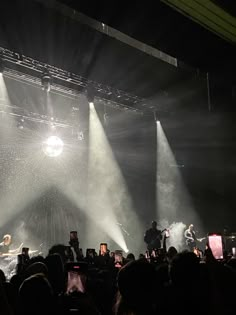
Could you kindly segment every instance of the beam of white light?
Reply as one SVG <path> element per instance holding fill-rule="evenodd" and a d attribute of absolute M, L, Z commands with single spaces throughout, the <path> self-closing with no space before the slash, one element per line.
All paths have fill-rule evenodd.
<path fill-rule="evenodd" d="M 14 146 L 20 145 L 20 139 L 17 134 L 16 122 L 15 122 L 13 117 L 5 113 L 2 118 L 3 120 L 0 125 L 1 129 L 0 139 L 1 141 L 1 184 L 3 185 L 0 192 L 0 227 L 1 227 L 16 216 L 27 204 L 31 202 L 41 193 L 41 189 L 34 189 L 34 185 L 31 184 L 32 176 L 30 173 L 30 167 L 27 169 L 13 158 L 9 155 L 14 154 Z M 5 105 L 10 105 L 10 101 L 6 85 L 4 79 L 4 75 L 0 79 L 0 88 L 1 102 Z M 8 112 L 8 107 L 4 107 L 4 111 Z"/>
<path fill-rule="evenodd" d="M 132 249 L 140 247 L 140 239 L 143 244 L 141 228 L 136 215 L 133 211 L 133 206 L 127 187 L 109 144 L 102 126 L 92 103 L 90 105 L 90 121 L 89 144 L 89 155 L 88 164 L 83 162 L 86 155 L 78 156 L 81 148 L 75 147 L 71 147 L 71 154 L 73 153 L 72 159 L 75 159 L 76 167 L 75 164 L 65 162 L 63 169 L 67 170 L 65 176 L 60 176 L 54 184 L 76 205 L 79 211 L 83 211 L 90 219 L 86 222 L 86 243 L 87 247 L 92 247 L 99 242 L 104 242 L 108 236 L 126 252 L 128 242 L 133 242 Z M 131 235 L 127 235 L 120 226 L 120 222 L 122 222 L 125 230 Z M 88 170 L 88 179 L 84 172 L 84 167 L 86 167 L 86 175 Z M 135 228 L 136 234 L 129 230 Z M 127 239 L 127 245 L 124 239 L 124 235 Z M 132 238 L 134 234 L 136 238 Z"/>
<path fill-rule="evenodd" d="M 11 162 L 1 160 L 0 167 L 7 170 L 10 173 L 9 176 L 4 175 L 5 180 L 4 185 L 0 192 L 0 218 L 0 227 L 12 220 L 31 203 L 42 195 L 46 191 L 57 182 L 60 177 L 66 178 L 65 165 L 64 160 L 59 157 L 53 160 L 46 157 L 42 150 L 42 139 L 40 135 L 35 132 L 32 137 L 31 131 L 24 128 L 23 132 L 25 133 L 20 136 L 15 135 L 15 146 L 19 145 L 20 149 L 23 156 L 18 159 L 11 156 L 11 151 L 8 147 L 4 154 Z"/>
<path fill-rule="evenodd" d="M 128 226 L 129 224 L 138 226 L 138 221 L 132 209 L 132 202 L 125 182 L 108 141 L 101 123 L 97 114 L 93 103 L 90 103 L 89 134 L 89 154 L 88 177 L 88 208 L 91 214 L 101 229 L 106 233 L 125 251 L 127 251 L 126 243 L 117 221 L 125 222 Z"/>
<path fill-rule="evenodd" d="M 183 181 L 181 173 L 181 168 L 179 168 L 176 161 L 160 122 L 158 120 L 157 125 L 157 165 L 156 188 L 157 212 L 157 217 L 161 220 L 166 220 L 169 222 L 183 222 L 187 225 L 191 223 L 198 226 L 201 224 L 198 216 L 194 209 L 190 196 Z"/>
<path fill-rule="evenodd" d="M 17 134 L 17 128 L 13 128 L 12 135 L 14 143 L 12 143 L 10 147 L 2 148 L 2 155 L 5 158 L 1 160 L 0 167 L 5 171 L 1 173 L 4 180 L 4 185 L 0 192 L 0 209 L 2 210 L 0 213 L 0 227 L 12 220 L 31 203 L 42 195 L 45 190 L 51 185 L 50 178 L 51 173 L 47 163 L 45 163 L 45 156 L 39 142 L 37 145 L 37 138 L 35 133 L 32 138 L 31 131 L 24 129 L 22 134 Z M 14 147 L 16 151 L 14 154 Z"/>
<path fill-rule="evenodd" d="M 68 179 L 68 151 L 66 147 L 62 155 L 54 159 L 47 159 L 42 151 L 42 143 L 46 135 L 42 133 L 42 128 L 32 130 L 27 128 L 27 123 L 24 129 L 19 130 L 13 116 L 6 114 L 2 117 L 4 124 L 0 123 L 0 145 L 1 151 L 0 168 L 1 172 L 0 191 L 0 228 L 6 226 L 11 226 L 11 222 L 18 220 L 20 213 L 29 208 L 30 203 L 32 206 L 32 214 L 35 210 L 33 201 L 34 202 L 56 183 L 60 177 Z M 11 105 L 11 101 L 8 94 L 7 85 L 12 88 L 10 79 L 5 86 L 4 76 L 0 80 L 0 101 L 4 104 Z M 47 222 L 47 217 L 46 220 L 48 230 L 53 232 L 55 229 L 55 222 Z M 26 238 L 26 234 L 22 233 L 18 235 L 18 231 L 8 231 L 18 236 L 23 242 Z M 29 215 L 24 218 L 25 228 L 31 224 Z M 37 229 L 43 228 L 41 231 L 45 231 L 45 226 L 41 226 L 43 221 L 41 218 L 38 223 Z M 32 106 L 34 105 L 33 100 L 39 96 L 36 92 L 32 94 Z M 28 89 L 22 89 L 23 93 L 27 93 Z M 76 159 L 80 158 L 78 153 Z M 32 236 L 31 240 L 36 237 Z M 46 96 L 49 98 L 50 94 Z"/>
<path fill-rule="evenodd" d="M 12 248 L 17 248 L 22 242 L 24 245 L 24 247 L 28 247 L 30 249 L 30 253 L 33 249 L 33 251 L 37 250 L 39 244 L 43 242 L 37 238 L 35 231 L 35 221 L 33 225 L 30 219 L 30 215 L 29 214 L 23 219 L 25 220 L 20 220 L 14 231 L 8 231 L 13 234 L 14 243 L 17 242 L 17 244 L 13 244 Z M 40 236 L 43 230 L 44 229 L 41 229 L 41 230 Z M 31 215 L 35 212 L 33 211 L 32 211 Z M 38 250 L 35 252 L 39 254 Z"/>
<path fill-rule="evenodd" d="M 3 139 L 7 137 L 12 135 L 13 131 L 13 129 L 9 128 L 6 129 L 5 126 L 15 126 L 16 124 L 14 117 L 9 115 L 9 106 L 11 102 L 10 101 L 8 92 L 4 77 L 2 74 L 0 77 L 0 105 L 4 105 L 0 107 L 1 111 L 0 115 L 1 119 L 4 119 L 4 121 L 1 121 L 0 126 L 0 139 Z"/>
<path fill-rule="evenodd" d="M 0 100 L 7 103 L 9 106 L 9 97 L 5 82 L 3 74 L 1 77 L 0 75 Z"/>
<path fill-rule="evenodd" d="M 19 130 L 14 117 L 8 114 L 8 107 L 6 106 L 4 108 L 5 113 L 0 124 L 0 140 L 1 158 L 0 162 L 1 174 L 0 205 L 0 227 L 2 227 L 13 219 L 31 203 L 41 195 L 45 190 L 49 182 L 46 177 L 49 173 L 43 160 L 42 148 L 36 143 L 40 136 L 26 128 Z M 5 84 L 4 75 L 0 79 L 0 102 L 4 105 L 11 105 L 11 101 L 8 94 L 7 85 Z M 40 139 L 40 143 L 43 141 Z M 38 145 L 38 150 L 36 149 Z"/>
<path fill-rule="evenodd" d="M 4 195 L 1 195 L 0 202 L 0 207 L 1 211 L 0 216 L 0 227 L 2 227 L 19 214 L 23 210 L 24 210 L 27 205 L 31 203 L 36 199 L 42 194 L 44 190 L 42 184 L 35 185 L 32 179 L 32 174 L 28 173 L 21 176 L 19 172 L 14 179 L 14 187 L 11 186 L 11 183 L 6 182 L 5 184 L 7 188 Z"/>

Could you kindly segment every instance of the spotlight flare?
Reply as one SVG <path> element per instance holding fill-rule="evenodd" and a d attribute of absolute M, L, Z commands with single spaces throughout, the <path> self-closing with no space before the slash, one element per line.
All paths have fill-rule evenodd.
<path fill-rule="evenodd" d="M 50 157 L 56 157 L 60 155 L 63 151 L 64 144 L 62 140 L 59 137 L 55 136 L 50 136 L 47 140 L 43 142 L 43 150 L 46 155 Z"/>

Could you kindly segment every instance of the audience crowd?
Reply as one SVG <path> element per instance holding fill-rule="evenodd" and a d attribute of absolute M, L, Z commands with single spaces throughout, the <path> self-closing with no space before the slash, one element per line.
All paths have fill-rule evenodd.
<path fill-rule="evenodd" d="M 59 244 L 52 247 L 46 257 L 40 256 L 29 257 L 20 255 L 18 261 L 15 274 L 10 279 L 6 279 L 4 272 L 0 269 L 0 314 L 8 315 L 39 314 L 53 314 L 108 315 L 112 314 L 119 315 L 139 315 L 172 314 L 176 313 L 185 314 L 236 314 L 235 298 L 236 288 L 236 259 L 232 257 L 227 257 L 222 261 L 215 260 L 209 247 L 200 259 L 195 253 L 186 251 L 178 253 L 174 247 L 170 247 L 167 251 L 159 251 L 157 255 L 146 258 L 143 254 L 136 258 L 130 252 L 125 259 L 118 253 L 113 253 L 97 254 L 93 251 L 88 251 L 84 258 L 76 242 L 73 242 L 70 247 Z"/>

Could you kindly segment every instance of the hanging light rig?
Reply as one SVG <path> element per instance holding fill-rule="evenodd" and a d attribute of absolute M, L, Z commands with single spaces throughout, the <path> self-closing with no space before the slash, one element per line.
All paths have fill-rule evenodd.
<path fill-rule="evenodd" d="M 45 68 L 42 75 L 41 79 L 42 89 L 46 91 L 47 92 L 49 92 L 51 88 L 51 76 L 48 69 L 45 66 Z"/>
<path fill-rule="evenodd" d="M 4 63 L 2 58 L 0 54 L 0 74 L 2 74 L 4 70 Z"/>

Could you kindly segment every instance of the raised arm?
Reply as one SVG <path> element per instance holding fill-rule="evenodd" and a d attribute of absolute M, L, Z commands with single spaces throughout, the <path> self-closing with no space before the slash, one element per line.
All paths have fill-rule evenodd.
<path fill-rule="evenodd" d="M 9 253 L 15 254 L 20 252 L 21 248 L 23 247 L 23 243 L 21 243 L 21 244 L 18 248 L 10 250 L 9 249 Z"/>

